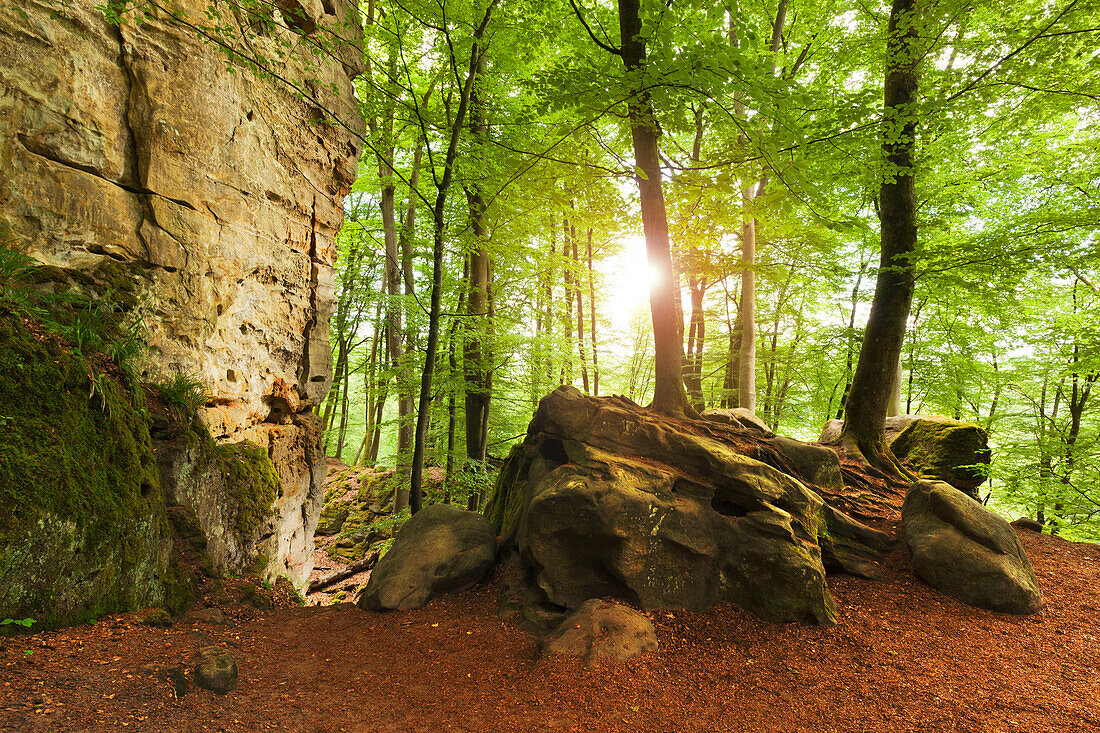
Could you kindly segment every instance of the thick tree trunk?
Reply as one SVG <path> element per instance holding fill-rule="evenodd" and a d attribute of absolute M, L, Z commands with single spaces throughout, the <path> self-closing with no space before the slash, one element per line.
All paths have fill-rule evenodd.
<path fill-rule="evenodd" d="M 873 466 L 887 473 L 905 478 L 913 476 L 897 462 L 885 441 L 885 418 L 904 338 L 915 282 L 915 270 L 912 258 L 917 239 L 915 182 L 913 162 L 917 125 L 918 74 L 916 0 L 894 0 L 889 23 L 885 85 L 884 153 L 886 169 L 880 192 L 881 254 L 875 292 L 850 394 L 846 404 L 842 442 L 849 451 L 859 453 Z"/>
<path fill-rule="evenodd" d="M 486 206 L 479 181 L 466 188 L 469 211 L 470 227 L 475 240 L 474 250 L 468 256 L 467 317 L 465 321 L 463 355 L 465 382 L 465 433 L 467 458 L 478 463 L 484 462 L 486 455 L 490 405 L 492 392 L 491 352 L 487 337 L 489 332 L 490 262 L 488 247 L 489 234 L 486 219 Z M 470 97 L 470 130 L 477 144 L 484 145 L 488 135 L 488 126 L 478 84 L 474 84 Z M 481 53 L 476 72 L 479 77 L 485 72 L 485 56 Z"/>
<path fill-rule="evenodd" d="M 640 83 L 628 106 L 647 254 L 650 266 L 657 274 L 657 281 L 649 291 L 655 347 L 655 389 L 651 409 L 671 415 L 695 414 L 688 401 L 682 378 L 683 347 L 682 323 L 677 323 L 672 263 L 666 209 L 662 189 L 658 145 L 658 132 L 650 98 Z M 645 40 L 641 36 L 640 0 L 618 0 L 620 29 L 621 57 L 628 74 L 643 74 L 646 66 Z"/>

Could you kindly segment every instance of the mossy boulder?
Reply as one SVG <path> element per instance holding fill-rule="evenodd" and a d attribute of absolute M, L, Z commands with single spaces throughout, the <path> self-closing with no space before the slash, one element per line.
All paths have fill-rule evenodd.
<path fill-rule="evenodd" d="M 36 617 L 40 628 L 78 622 L 103 614 L 163 605 L 166 599 L 165 582 L 174 578 L 170 564 L 171 540 L 149 428 L 150 421 L 141 392 L 112 374 L 109 366 L 93 363 L 11 313 L 0 313 L 0 617 Z"/>
<path fill-rule="evenodd" d="M 895 456 L 905 461 L 925 478 L 944 481 L 974 498 L 978 498 L 977 488 L 985 481 L 991 455 L 986 430 L 976 425 L 941 417 L 920 417 L 909 421 L 890 444 Z"/>
<path fill-rule="evenodd" d="M 911 553 L 913 567 L 919 576 L 938 589 L 967 604 L 988 609 L 1019 614 L 1028 614 L 1040 610 L 1044 605 L 1037 578 L 1013 528 L 1008 522 L 947 483 L 934 481 L 917 481 L 907 491 L 902 511 L 905 538 Z"/>
<path fill-rule="evenodd" d="M 700 609 L 729 600 L 769 621 L 789 621 L 809 618 L 826 625 L 835 622 L 835 610 L 824 580 L 827 567 L 867 574 L 891 545 L 891 538 L 832 509 L 799 479 L 741 453 L 714 436 L 706 425 L 675 421 L 647 411 L 625 398 L 592 398 L 567 385 L 542 400 L 523 444 L 515 447 L 503 468 L 485 513 L 508 545 L 515 546 L 550 604 L 574 609 L 590 598 L 618 598 L 645 609 L 666 607 Z"/>
<path fill-rule="evenodd" d="M 991 457 L 986 431 L 980 426 L 939 416 L 901 415 L 888 417 L 885 424 L 885 438 L 895 456 L 904 461 L 924 478 L 946 482 L 973 498 L 978 499 L 978 487 L 984 482 Z M 826 422 L 819 440 L 823 444 L 834 445 L 839 442 L 843 425 L 843 420 L 833 419 Z"/>
<path fill-rule="evenodd" d="M 188 508 L 193 525 L 204 537 L 204 559 L 215 573 L 257 573 L 263 580 L 274 581 L 278 567 L 265 561 L 257 566 L 257 558 L 270 558 L 276 554 L 274 544 L 276 509 L 282 483 L 266 448 L 246 441 L 217 444 L 202 425 L 189 418 L 158 413 L 158 421 L 172 421 L 175 427 L 164 434 L 172 436 L 156 441 L 156 458 L 168 503 Z"/>

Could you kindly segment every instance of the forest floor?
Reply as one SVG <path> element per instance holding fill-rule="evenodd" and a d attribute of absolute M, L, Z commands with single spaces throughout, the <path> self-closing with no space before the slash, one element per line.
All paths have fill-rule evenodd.
<path fill-rule="evenodd" d="M 913 577 L 904 548 L 888 557 L 878 581 L 836 575 L 828 581 L 839 610 L 839 624 L 831 629 L 801 624 L 773 625 L 726 604 L 704 612 L 652 612 L 661 649 L 618 667 L 586 669 L 570 658 L 539 659 L 538 639 L 504 624 L 497 616 L 498 584 L 492 579 L 465 593 L 440 598 L 413 612 L 369 613 L 350 605 L 257 609 L 241 604 L 223 604 L 227 625 L 182 620 L 166 630 L 140 625 L 132 614 L 105 618 L 93 625 L 0 640 L 0 731 L 272 731 L 412 733 L 416 731 L 497 732 L 558 731 L 689 732 L 698 731 L 895 733 L 905 731 L 1009 732 L 1100 731 L 1100 548 L 1024 531 L 1021 538 L 1043 586 L 1048 608 L 1030 617 L 1016 617 L 974 609 L 951 600 Z M 227 645 L 240 663 L 239 689 L 222 697 L 194 687 L 179 700 L 169 685 L 139 670 L 151 663 L 189 667 L 196 648 L 212 643 Z"/>

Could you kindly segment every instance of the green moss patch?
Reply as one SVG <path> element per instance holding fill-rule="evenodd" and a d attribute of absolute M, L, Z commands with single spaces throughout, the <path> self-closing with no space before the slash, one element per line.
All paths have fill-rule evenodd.
<path fill-rule="evenodd" d="M 0 312 L 0 595 L 0 616 L 34 616 L 45 626 L 79 621 L 106 613 L 159 604 L 163 601 L 162 575 L 165 571 L 169 533 L 149 430 L 149 418 L 141 395 L 132 391 L 83 356 L 72 353 L 58 339 L 38 331 L 12 312 Z"/>
<path fill-rule="evenodd" d="M 218 465 L 230 497 L 236 501 L 238 508 L 235 525 L 238 536 L 247 541 L 253 534 L 262 521 L 272 515 L 272 506 L 277 498 L 281 482 L 277 472 L 266 450 L 255 444 L 245 441 L 240 443 L 216 445 L 210 451 Z"/>

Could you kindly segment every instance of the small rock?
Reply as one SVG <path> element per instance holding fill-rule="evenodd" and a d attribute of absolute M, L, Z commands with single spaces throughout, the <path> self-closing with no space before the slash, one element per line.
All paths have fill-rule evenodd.
<path fill-rule="evenodd" d="M 163 609 L 157 608 L 149 608 L 134 613 L 134 620 L 140 624 L 157 628 L 167 628 L 171 627 L 173 622 L 169 613 Z"/>
<path fill-rule="evenodd" d="M 155 676 L 161 681 L 170 684 L 177 698 L 183 698 L 188 692 L 188 684 L 184 667 L 159 664 L 145 664 L 139 668 L 141 672 Z"/>
<path fill-rule="evenodd" d="M 644 653 L 657 650 L 658 643 L 653 625 L 645 615 L 634 609 L 617 603 L 598 599 L 590 599 L 565 618 L 561 623 L 543 642 L 543 654 L 558 654 L 583 657 L 587 667 L 603 663 L 620 663 Z"/>
<path fill-rule="evenodd" d="M 223 647 L 209 646 L 200 649 L 193 674 L 195 682 L 198 686 L 219 694 L 225 694 L 236 689 L 238 680 L 238 667 L 235 659 L 231 653 Z"/>
<path fill-rule="evenodd" d="M 231 622 L 218 607 L 210 607 L 196 610 L 191 613 L 189 617 L 192 622 L 214 625 L 227 625 Z"/>
<path fill-rule="evenodd" d="M 1027 517 L 1022 517 L 1010 523 L 1012 526 L 1021 529 L 1034 532 L 1041 533 L 1043 529 L 1042 523 Z"/>

